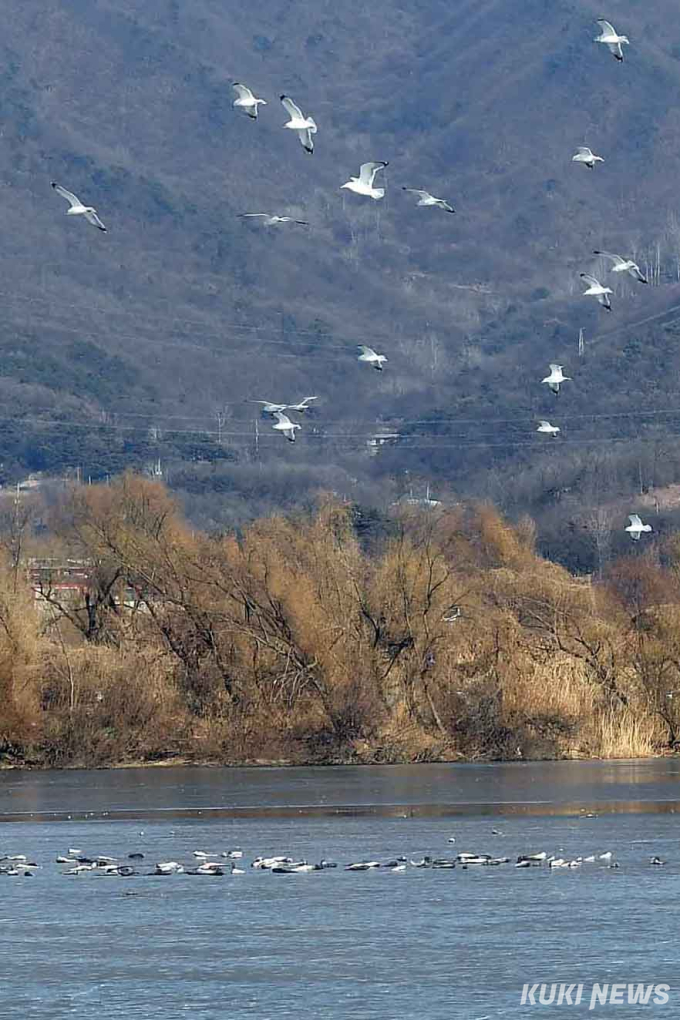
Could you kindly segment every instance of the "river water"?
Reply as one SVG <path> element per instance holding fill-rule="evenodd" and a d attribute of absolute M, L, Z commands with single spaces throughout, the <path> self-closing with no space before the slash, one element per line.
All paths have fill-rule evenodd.
<path fill-rule="evenodd" d="M 213 1019 L 250 1017 L 260 1020 L 477 1020 L 500 1017 L 680 1017 L 680 942 L 677 912 L 680 896 L 680 761 L 672 760 L 586 764 L 581 762 L 314 769 L 185 769 L 0 773 L 0 854 L 23 854 L 42 866 L 31 879 L 0 876 L 0 1015 L 25 1020 Z M 618 869 L 601 860 L 572 869 L 496 867 L 347 872 L 343 868 L 283 877 L 249 867 L 254 856 L 280 853 L 315 861 L 323 858 L 340 863 L 395 857 L 449 856 L 464 851 L 506 856 L 542 851 L 568 858 L 612 851 Z M 145 853 L 133 878 L 105 878 L 94 872 L 67 878 L 53 859 L 72 846 L 87 855 Z M 176 860 L 193 867 L 196 848 L 214 854 L 241 847 L 245 874 L 221 877 L 149 876 L 156 861 Z M 593 985 L 668 985 L 668 1003 L 628 1004 L 626 991 L 590 1010 Z M 581 1004 L 542 1005 L 520 1002 L 524 984 L 582 984 Z M 667 862 L 663 867 L 649 864 L 655 854 Z"/>

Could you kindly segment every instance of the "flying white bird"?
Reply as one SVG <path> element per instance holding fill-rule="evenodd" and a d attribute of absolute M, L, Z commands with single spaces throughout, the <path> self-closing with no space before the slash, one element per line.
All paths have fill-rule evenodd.
<path fill-rule="evenodd" d="M 237 98 L 233 103 L 233 107 L 240 109 L 252 119 L 257 119 L 258 115 L 258 105 L 267 105 L 266 101 L 255 97 L 252 91 L 246 86 L 239 82 L 234 82 L 232 88 L 237 92 Z"/>
<path fill-rule="evenodd" d="M 384 161 L 366 162 L 360 166 L 360 172 L 359 177 L 350 177 L 350 180 L 341 186 L 360 195 L 370 197 L 375 200 L 383 199 L 386 190 L 379 188 L 373 188 L 373 182 L 377 172 L 388 166 L 388 162 Z"/>
<path fill-rule="evenodd" d="M 254 402 L 262 405 L 263 411 L 268 414 L 272 415 L 277 412 L 281 412 L 287 409 L 288 405 L 281 403 L 274 403 L 270 401 L 260 400 L 253 400 L 249 402 Z"/>
<path fill-rule="evenodd" d="M 627 36 L 618 35 L 612 24 L 603 19 L 597 19 L 597 23 L 601 26 L 601 34 L 593 41 L 607 45 L 610 51 L 617 60 L 622 62 L 624 58 L 622 48 L 622 44 L 629 44 L 629 40 Z"/>
<path fill-rule="evenodd" d="M 647 284 L 648 280 L 641 271 L 638 265 L 632 259 L 625 259 L 616 254 L 595 250 L 594 254 L 614 261 L 610 271 L 617 273 L 627 272 L 640 283 Z"/>
<path fill-rule="evenodd" d="M 309 403 L 314 400 L 319 399 L 315 396 L 311 396 L 305 398 L 297 404 L 274 403 L 270 401 L 260 400 L 255 400 L 251 401 L 262 405 L 264 412 L 273 416 L 276 412 L 283 412 L 287 410 L 292 410 L 301 413 L 309 409 Z"/>
<path fill-rule="evenodd" d="M 580 276 L 589 285 L 587 290 L 583 292 L 584 296 L 588 295 L 597 297 L 598 302 L 606 309 L 611 311 L 611 302 L 609 296 L 613 292 L 611 288 L 602 286 L 596 278 L 589 274 L 581 273 Z"/>
<path fill-rule="evenodd" d="M 275 411 L 274 416 L 277 420 L 277 424 L 272 426 L 273 429 L 282 432 L 288 441 L 295 442 L 295 430 L 300 429 L 300 425 L 291 421 L 286 414 L 281 411 Z"/>
<path fill-rule="evenodd" d="M 578 146 L 576 154 L 572 157 L 572 161 L 579 162 L 584 164 L 591 169 L 594 167 L 597 162 L 604 162 L 604 158 L 594 154 L 590 148 L 586 146 Z"/>
<path fill-rule="evenodd" d="M 417 206 L 436 206 L 449 213 L 455 213 L 455 209 L 447 202 L 441 198 L 437 198 L 425 190 L 420 190 L 411 188 L 403 187 L 402 190 L 420 196 Z"/>
<path fill-rule="evenodd" d="M 360 352 L 358 360 L 369 364 L 375 369 L 379 371 L 383 371 L 383 363 L 387 361 L 387 357 L 381 354 L 377 354 L 374 350 L 364 345 L 357 345 Z"/>
<path fill-rule="evenodd" d="M 540 433 L 545 433 L 550 435 L 555 436 L 561 431 L 559 427 L 553 426 L 549 421 L 545 420 L 541 420 L 536 431 Z"/>
<path fill-rule="evenodd" d="M 313 153 L 314 145 L 312 135 L 317 133 L 317 126 L 314 120 L 310 117 L 304 117 L 299 107 L 287 95 L 281 95 L 280 99 L 284 107 L 289 114 L 291 119 L 283 127 L 293 130 L 297 132 L 301 144 L 307 153 Z"/>
<path fill-rule="evenodd" d="M 647 524 L 643 524 L 638 514 L 631 514 L 629 517 L 630 524 L 624 529 L 634 541 L 639 541 L 642 532 L 647 533 L 653 530 L 651 526 Z"/>
<path fill-rule="evenodd" d="M 258 218 L 262 220 L 262 225 L 268 227 L 284 223 L 295 223 L 299 225 L 310 225 L 305 221 L 300 221 L 288 216 L 282 216 L 265 213 L 250 213 L 246 214 L 237 214 L 242 218 Z"/>
<path fill-rule="evenodd" d="M 97 227 L 105 233 L 107 229 L 98 216 L 94 207 L 85 206 L 76 196 L 55 182 L 50 182 L 53 189 L 70 203 L 70 207 L 67 211 L 67 215 L 84 215 L 88 222 Z"/>
<path fill-rule="evenodd" d="M 318 396 L 311 396 L 306 398 L 295 404 L 288 404 L 283 410 L 291 410 L 299 413 L 303 413 L 308 410 L 309 410 L 310 402 L 318 399 Z"/>
<path fill-rule="evenodd" d="M 562 366 L 555 364 L 550 364 L 549 367 L 551 371 L 549 376 L 545 377 L 542 381 L 542 383 L 546 383 L 555 395 L 559 395 L 560 384 L 565 381 L 571 381 L 570 377 L 564 377 L 562 370 Z"/>

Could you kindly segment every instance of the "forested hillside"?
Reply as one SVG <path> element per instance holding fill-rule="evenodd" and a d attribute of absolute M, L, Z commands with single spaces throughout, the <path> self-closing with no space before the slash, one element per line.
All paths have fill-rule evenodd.
<path fill-rule="evenodd" d="M 0 378 L 1 483 L 10 485 L 32 471 L 100 478 L 129 466 L 160 469 L 194 520 L 211 531 L 274 509 L 308 504 L 320 489 L 380 510 L 404 494 L 431 491 L 451 502 L 474 497 L 493 499 L 513 518 L 527 511 L 538 521 L 540 548 L 578 570 L 597 570 L 620 540 L 626 513 L 653 511 L 656 533 L 672 523 L 680 475 L 679 428 L 680 212 L 675 175 L 680 156 L 680 29 L 671 0 L 637 2 L 609 11 L 590 0 L 387 3 L 295 4 L 264 0 L 253 7 L 206 0 L 61 0 L 47 9 L 35 0 L 6 0 L 0 70 L 3 267 Z M 293 400 L 318 395 L 293 444 L 286 443 L 249 399 Z M 376 202 L 339 190 L 362 162 L 386 159 L 385 200 Z M 277 98 L 288 92 L 319 125 L 313 157 L 302 151 Z M 49 187 L 55 179 L 95 206 L 109 230 L 104 234 L 65 214 L 67 206 Z M 650 280 L 648 287 L 610 273 L 593 248 L 633 256 Z M 631 40 L 622 65 L 593 40 L 603 13 Z M 232 81 L 244 81 L 268 103 L 254 122 L 233 109 Z M 614 289 L 611 314 L 582 294 L 581 272 L 593 272 Z M 456 216 L 418 207 L 402 187 L 426 188 L 454 204 Z M 239 218 L 240 213 L 270 211 L 310 222 L 267 229 Z M 356 362 L 356 343 L 367 343 L 389 358 L 382 374 Z M 540 382 L 554 360 L 573 378 L 556 398 Z M 593 171 L 570 160 L 582 143 L 606 157 Z M 382 427 L 403 437 L 371 456 L 366 443 Z M 555 439 L 534 433 L 539 418 L 549 418 L 563 430 Z M 578 357 L 578 329 L 584 329 L 585 354 Z"/>

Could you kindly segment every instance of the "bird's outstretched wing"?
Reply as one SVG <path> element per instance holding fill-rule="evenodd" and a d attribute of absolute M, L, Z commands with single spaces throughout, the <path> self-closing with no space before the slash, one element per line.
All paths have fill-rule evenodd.
<path fill-rule="evenodd" d="M 600 282 L 596 278 L 589 274 L 581 273 L 580 275 L 582 279 L 583 279 L 591 286 L 597 287 L 601 286 Z"/>
<path fill-rule="evenodd" d="M 625 260 L 620 256 L 616 254 L 598 250 L 594 250 L 593 254 L 610 259 L 612 260 L 615 265 L 620 265 L 624 264 L 626 260 Z"/>
<path fill-rule="evenodd" d="M 271 214 L 267 213 L 249 213 L 245 214 L 237 214 L 241 218 L 270 218 Z"/>
<path fill-rule="evenodd" d="M 361 355 L 366 356 L 377 357 L 376 352 L 371 348 L 364 345 L 357 345 Z"/>
<path fill-rule="evenodd" d="M 307 128 L 307 129 L 298 130 L 297 133 L 301 144 L 305 151 L 312 155 L 314 149 L 314 144 L 312 136 L 313 133 L 311 129 Z"/>
<path fill-rule="evenodd" d="M 410 188 L 402 186 L 402 190 L 407 191 L 405 192 L 413 193 L 419 196 L 424 197 L 432 197 L 429 192 L 423 190 Z"/>
<path fill-rule="evenodd" d="M 290 115 L 292 119 L 297 119 L 304 120 L 304 117 L 299 107 L 295 104 L 291 98 L 285 95 L 281 95 L 280 98 L 282 104 L 286 110 Z"/>
<path fill-rule="evenodd" d="M 551 363 L 549 366 L 550 370 L 551 370 L 551 374 L 561 372 L 562 366 L 560 365 Z"/>
<path fill-rule="evenodd" d="M 629 515 L 630 526 L 636 527 L 637 525 L 642 526 L 642 522 L 640 517 L 636 514 Z"/>
<path fill-rule="evenodd" d="M 616 31 L 611 23 L 604 19 L 597 19 L 597 23 L 602 26 L 603 34 L 613 35 L 617 35 Z"/>
<path fill-rule="evenodd" d="M 539 427 L 551 427 L 549 422 L 546 420 L 539 420 Z"/>
<path fill-rule="evenodd" d="M 255 98 L 251 90 L 246 86 L 238 82 L 234 82 L 232 87 L 236 92 L 239 99 L 245 99 L 254 102 Z"/>
<path fill-rule="evenodd" d="M 378 171 L 385 168 L 389 163 L 385 161 L 375 161 L 362 164 L 360 168 L 359 180 L 368 187 L 372 187 L 375 176 Z"/>
<path fill-rule="evenodd" d="M 106 227 L 100 219 L 96 212 L 91 210 L 87 212 L 86 211 L 85 216 L 89 223 L 95 226 L 102 231 L 104 232 L 108 231 Z"/>
<path fill-rule="evenodd" d="M 290 419 L 286 414 L 281 411 L 274 412 L 274 416 L 279 424 L 284 425 L 289 427 L 293 424 Z"/>
<path fill-rule="evenodd" d="M 82 204 L 76 195 L 70 192 L 55 182 L 51 182 L 51 185 L 55 191 L 70 203 L 71 207 L 78 206 Z"/>
<path fill-rule="evenodd" d="M 588 147 L 584 146 L 577 146 L 577 154 L 584 156 L 591 157 L 593 156 L 592 150 Z"/>

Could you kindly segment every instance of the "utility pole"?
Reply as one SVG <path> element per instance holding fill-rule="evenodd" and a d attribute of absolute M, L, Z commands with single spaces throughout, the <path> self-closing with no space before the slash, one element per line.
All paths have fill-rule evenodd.
<path fill-rule="evenodd" d="M 255 432 L 255 444 L 254 448 L 255 452 L 255 459 L 259 461 L 259 422 L 256 417 L 254 422 Z"/>
<path fill-rule="evenodd" d="M 222 445 L 222 432 L 224 424 L 226 424 L 227 414 L 225 410 L 220 410 L 215 413 L 215 417 L 217 425 L 217 441 L 218 445 Z"/>

